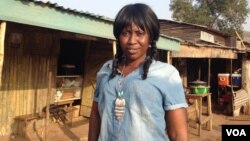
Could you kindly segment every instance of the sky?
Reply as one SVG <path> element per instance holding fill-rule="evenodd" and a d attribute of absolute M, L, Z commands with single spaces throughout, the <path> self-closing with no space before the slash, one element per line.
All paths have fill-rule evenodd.
<path fill-rule="evenodd" d="M 40 0 L 45 2 L 49 1 L 53 3 L 56 3 L 66 8 L 75 9 L 79 11 L 87 12 L 106 17 L 114 19 L 119 10 L 125 5 L 131 3 L 135 3 L 139 2 L 147 4 L 152 8 L 157 15 L 159 19 L 163 19 L 172 20 L 171 17 L 172 13 L 169 9 L 170 0 L 121 0 Z M 245 31 L 250 31 L 250 14 L 246 20 L 246 24 L 243 25 Z M 248 0 L 249 5 L 250 7 L 250 0 Z"/>

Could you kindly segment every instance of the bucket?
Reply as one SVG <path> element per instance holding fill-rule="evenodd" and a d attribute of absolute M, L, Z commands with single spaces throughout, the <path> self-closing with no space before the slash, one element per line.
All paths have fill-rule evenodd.
<path fill-rule="evenodd" d="M 241 74 L 232 74 L 232 85 L 235 86 L 241 86 Z"/>
<path fill-rule="evenodd" d="M 229 79 L 230 80 L 229 78 L 230 74 L 228 73 L 219 73 L 218 76 L 218 85 L 225 86 L 229 85 L 230 83 Z"/>
<path fill-rule="evenodd" d="M 205 94 L 209 92 L 209 86 L 190 86 L 191 93 L 194 94 Z"/>

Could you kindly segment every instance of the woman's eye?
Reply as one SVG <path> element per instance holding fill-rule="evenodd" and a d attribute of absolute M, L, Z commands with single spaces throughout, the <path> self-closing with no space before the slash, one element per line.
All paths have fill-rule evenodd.
<path fill-rule="evenodd" d="M 128 36 L 129 34 L 129 32 L 122 32 L 122 34 L 121 32 L 122 36 Z"/>
<path fill-rule="evenodd" d="M 142 36 L 146 33 L 142 31 L 138 31 L 140 32 L 137 32 L 138 37 L 139 36 Z"/>

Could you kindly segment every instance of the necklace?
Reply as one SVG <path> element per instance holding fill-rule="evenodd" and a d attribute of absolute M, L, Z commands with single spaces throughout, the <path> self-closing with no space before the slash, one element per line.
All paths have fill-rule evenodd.
<path fill-rule="evenodd" d="M 117 86 L 118 84 L 117 88 L 118 86 L 118 90 L 117 97 L 119 98 L 123 98 L 123 91 L 122 88 L 123 90 L 124 78 L 124 73 L 123 75 L 124 71 L 125 67 L 126 67 L 125 64 L 126 63 L 124 63 L 120 76 L 118 79 Z"/>
<path fill-rule="evenodd" d="M 114 111 L 116 119 L 119 121 L 124 116 L 125 110 L 125 100 L 123 96 L 123 93 L 124 95 L 122 88 L 123 90 L 124 78 L 124 70 L 126 66 L 125 67 L 125 63 L 124 63 L 121 73 L 120 77 L 118 78 L 117 85 L 118 90 L 117 95 L 117 97 L 115 101 L 115 107 Z"/>

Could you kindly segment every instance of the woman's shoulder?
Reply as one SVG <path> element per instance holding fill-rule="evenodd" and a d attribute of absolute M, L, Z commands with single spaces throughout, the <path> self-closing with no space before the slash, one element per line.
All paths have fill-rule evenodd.
<path fill-rule="evenodd" d="M 98 72 L 99 73 L 106 73 L 110 72 L 111 69 L 112 71 L 112 63 L 113 65 L 112 60 L 109 60 L 105 62 L 102 66 Z"/>
<path fill-rule="evenodd" d="M 112 69 L 113 60 L 109 60 L 107 61 L 103 64 L 102 68 L 106 67 L 107 68 Z"/>
<path fill-rule="evenodd" d="M 164 63 L 166 62 L 157 61 L 153 61 L 150 67 L 149 72 L 149 76 L 159 76 L 164 80 L 169 80 L 171 78 L 175 78 L 179 77 L 179 72 L 172 64 Z"/>
<path fill-rule="evenodd" d="M 97 80 L 100 80 L 105 77 L 110 75 L 112 68 L 112 60 L 109 60 L 105 62 L 97 73 Z"/>
<path fill-rule="evenodd" d="M 154 70 L 158 70 L 166 72 L 167 71 L 176 71 L 177 69 L 171 64 L 165 62 L 159 61 L 154 60 L 151 65 L 150 69 Z"/>

